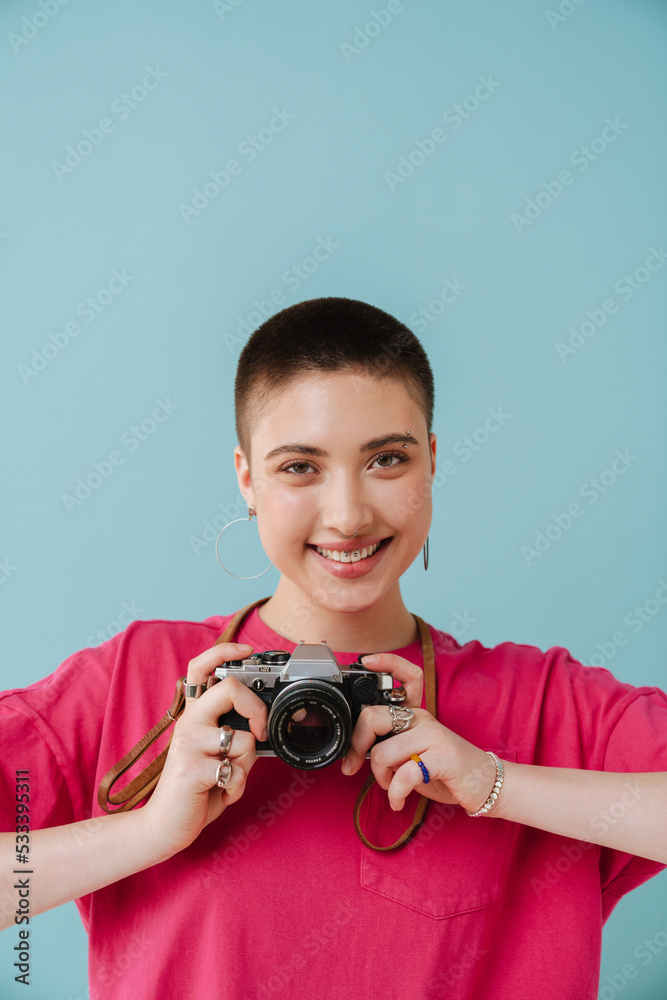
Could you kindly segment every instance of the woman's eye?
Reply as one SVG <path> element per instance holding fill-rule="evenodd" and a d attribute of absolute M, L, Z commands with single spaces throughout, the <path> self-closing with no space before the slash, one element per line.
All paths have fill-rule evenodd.
<path fill-rule="evenodd" d="M 298 475 L 305 473 L 302 471 L 300 472 L 299 469 L 303 470 L 303 468 L 312 468 L 312 464 L 304 461 L 294 461 L 283 467 L 280 471 L 285 471 L 292 472 Z"/>
<path fill-rule="evenodd" d="M 407 456 L 399 452 L 386 452 L 388 453 L 383 453 L 377 456 L 374 461 L 380 463 L 380 468 L 390 468 L 397 464 L 407 461 Z M 391 459 L 396 459 L 399 460 L 395 463 Z M 389 460 L 385 464 L 384 460 Z"/>
<path fill-rule="evenodd" d="M 398 452 L 386 452 L 376 456 L 372 464 L 378 463 L 378 467 L 387 469 L 409 460 L 405 454 Z M 279 472 L 286 472 L 298 476 L 303 476 L 314 470 L 314 468 L 311 463 L 303 460 L 294 460 L 281 468 Z"/>

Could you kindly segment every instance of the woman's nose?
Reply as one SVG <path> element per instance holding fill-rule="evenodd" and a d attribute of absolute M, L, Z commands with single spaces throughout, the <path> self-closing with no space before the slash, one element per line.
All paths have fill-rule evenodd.
<path fill-rule="evenodd" d="M 338 477 L 334 477 L 328 485 L 322 498 L 321 520 L 324 526 L 344 535 L 351 536 L 361 529 L 371 524 L 373 520 L 373 513 L 364 495 L 362 487 L 356 479 Z"/>

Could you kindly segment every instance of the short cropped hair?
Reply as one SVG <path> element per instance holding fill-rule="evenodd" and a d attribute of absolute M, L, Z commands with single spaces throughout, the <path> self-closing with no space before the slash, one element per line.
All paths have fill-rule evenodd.
<path fill-rule="evenodd" d="M 250 464 L 250 439 L 261 414 L 262 404 L 276 391 L 283 392 L 295 380 L 307 373 L 330 373 L 346 371 L 356 374 L 399 381 L 423 412 L 429 433 L 432 429 L 434 402 L 434 378 L 426 353 L 419 340 L 408 327 L 383 310 L 361 301 L 342 297 L 324 297 L 302 301 L 286 308 L 269 318 L 254 331 L 240 352 L 235 381 L 235 416 L 238 442 Z"/>

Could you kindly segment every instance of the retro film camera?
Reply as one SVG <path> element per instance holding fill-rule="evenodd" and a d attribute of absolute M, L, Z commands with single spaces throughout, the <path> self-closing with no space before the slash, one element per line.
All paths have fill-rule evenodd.
<path fill-rule="evenodd" d="M 403 686 L 394 687 L 392 674 L 369 670 L 359 660 L 341 669 L 327 643 L 308 644 L 301 640 L 292 654 L 282 650 L 272 650 L 254 654 L 244 659 L 229 661 L 212 674 L 211 684 L 232 676 L 254 691 L 268 707 L 268 741 L 256 741 L 257 756 L 276 756 L 292 766 L 307 770 L 321 768 L 344 756 L 348 749 L 354 725 L 362 709 L 367 705 L 388 704 L 402 705 L 406 697 Z M 249 731 L 248 719 L 233 710 L 219 717 L 219 726 L 228 725 L 237 730 Z M 389 737 L 390 733 L 376 737 L 376 743 Z"/>

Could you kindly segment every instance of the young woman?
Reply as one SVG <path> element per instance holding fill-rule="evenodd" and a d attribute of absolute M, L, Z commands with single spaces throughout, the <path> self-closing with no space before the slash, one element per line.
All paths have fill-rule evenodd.
<path fill-rule="evenodd" d="M 622 684 L 606 669 L 582 666 L 561 646 L 547 650 L 506 642 L 489 649 L 473 639 L 464 645 L 412 614 L 401 599 L 400 576 L 428 547 L 432 484 L 437 473 L 432 372 L 418 339 L 397 320 L 368 304 L 340 297 L 301 302 L 271 318 L 251 336 L 240 357 L 236 379 L 236 475 L 254 523 L 234 530 L 256 531 L 281 578 L 273 594 L 246 612 L 190 621 L 138 621 L 104 644 L 74 653 L 48 678 L 0 699 L 2 835 L 3 927 L 13 925 L 26 911 L 17 894 L 19 838 L 29 845 L 30 917 L 74 898 L 90 937 L 90 998 L 228 997 L 234 1000 L 299 995 L 338 998 L 580 998 L 597 996 L 602 926 L 621 896 L 667 867 L 667 695 L 659 689 Z M 207 687 L 213 671 L 256 653 L 324 642 L 344 668 L 365 652 L 364 667 L 393 677 L 395 702 L 381 694 L 358 715 L 347 751 L 323 767 L 298 768 L 278 756 L 256 754 L 272 720 L 260 694 L 230 674 Z M 138 808 L 107 814 L 97 800 L 103 777 L 164 714 L 183 674 L 185 707 L 173 726 L 164 769 L 152 793 Z M 15 832 L 17 778 L 29 771 L 31 831 Z M 300 708 L 289 723 L 305 747 L 313 720 Z M 417 806 L 429 802 L 419 828 L 403 841 Z M 223 730 L 219 718 L 234 711 L 248 726 Z M 367 777 L 377 779 L 353 812 Z M 147 750 L 157 756 L 166 736 Z"/>

